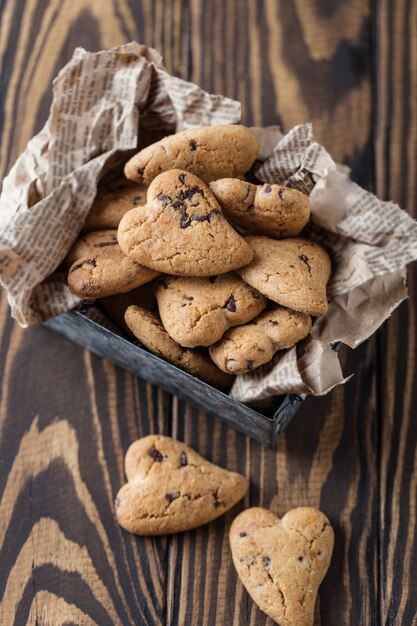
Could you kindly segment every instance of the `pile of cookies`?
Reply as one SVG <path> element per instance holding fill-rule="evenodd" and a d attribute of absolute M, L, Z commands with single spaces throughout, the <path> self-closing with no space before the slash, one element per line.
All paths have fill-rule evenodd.
<path fill-rule="evenodd" d="M 311 328 L 312 318 L 327 313 L 326 287 L 331 271 L 330 259 L 325 250 L 314 242 L 299 236 L 310 217 L 309 197 L 299 191 L 283 186 L 250 182 L 247 177 L 259 151 L 258 139 L 250 129 L 240 125 L 197 128 L 166 137 L 142 150 L 128 161 L 124 171 L 126 178 L 117 180 L 100 189 L 80 237 L 67 256 L 68 283 L 72 291 L 84 299 L 103 298 L 103 309 L 124 314 L 122 321 L 141 343 L 153 352 L 217 387 L 229 388 L 234 375 L 249 372 L 271 360 L 277 351 L 288 349 L 307 336 Z M 114 298 L 117 294 L 125 294 L 118 303 Z"/>
<path fill-rule="evenodd" d="M 288 511 L 280 520 L 271 510 L 252 506 L 236 516 L 230 528 L 229 539 L 232 558 L 239 577 L 256 604 L 269 616 L 282 626 L 313 626 L 314 610 L 318 589 L 329 567 L 334 543 L 334 533 L 328 518 L 316 508 L 301 507 Z M 246 495 L 250 484 L 247 478 L 233 471 L 228 471 L 206 460 L 191 448 L 183 443 L 162 435 L 149 435 L 131 444 L 125 456 L 125 469 L 128 482 L 121 487 L 115 499 L 115 511 L 118 522 L 125 530 L 140 535 L 163 535 L 186 531 L 210 522 L 227 512 Z"/>

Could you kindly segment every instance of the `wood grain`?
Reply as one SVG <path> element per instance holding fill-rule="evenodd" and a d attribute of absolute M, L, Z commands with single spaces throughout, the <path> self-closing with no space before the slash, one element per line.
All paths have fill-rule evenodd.
<path fill-rule="evenodd" d="M 321 625 L 415 625 L 417 602 L 416 477 L 415 380 L 416 273 L 410 277 L 410 302 L 401 306 L 378 336 L 352 352 L 342 352 L 345 371 L 356 375 L 345 387 L 334 390 L 328 397 L 308 400 L 274 451 L 266 449 L 196 409 L 95 357 L 41 327 L 22 331 L 10 318 L 4 293 L 0 301 L 1 383 L 0 426 L 0 625 L 135 624 L 267 626 L 273 623 L 256 608 L 235 575 L 227 542 L 228 525 L 243 506 L 264 505 L 281 514 L 295 505 L 319 505 L 335 524 L 336 546 L 331 568 L 320 590 Z M 313 120 L 315 133 L 337 159 L 351 165 L 355 179 L 414 211 L 416 196 L 417 95 L 416 40 L 411 31 L 417 5 L 409 0 L 378 2 L 285 0 L 184 0 L 3 0 L 0 40 L 2 98 L 0 112 L 2 173 L 6 173 L 30 137 L 43 126 L 51 99 L 51 81 L 79 45 L 94 51 L 135 39 L 162 51 L 168 70 L 203 87 L 242 100 L 244 122 L 261 125 L 280 124 L 286 129 L 302 121 Z M 123 454 L 134 439 L 150 432 L 168 433 L 187 442 L 210 460 L 249 475 L 252 487 L 244 503 L 208 526 L 170 538 L 134 538 L 118 528 L 113 516 L 113 498 L 123 481 Z"/>

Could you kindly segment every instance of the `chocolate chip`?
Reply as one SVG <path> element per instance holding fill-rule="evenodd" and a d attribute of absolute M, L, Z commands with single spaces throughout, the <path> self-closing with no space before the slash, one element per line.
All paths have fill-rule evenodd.
<path fill-rule="evenodd" d="M 225 305 L 225 307 L 228 311 L 232 312 L 236 312 L 237 307 L 236 306 L 236 301 L 233 295 L 232 294 Z"/>
<path fill-rule="evenodd" d="M 317 554 L 319 556 L 323 553 L 319 550 Z"/>
<path fill-rule="evenodd" d="M 181 452 L 180 459 L 180 466 L 183 467 L 187 466 L 188 464 L 188 460 L 187 456 L 185 452 Z"/>
<path fill-rule="evenodd" d="M 266 556 L 263 556 L 262 561 L 263 566 L 265 569 L 269 569 L 271 562 L 271 561 L 270 557 Z"/>
<path fill-rule="evenodd" d="M 246 364 L 248 369 L 252 369 L 254 365 L 254 360 L 247 360 Z"/>
<path fill-rule="evenodd" d="M 301 557 L 298 557 L 298 561 L 301 562 L 303 562 L 303 556 L 299 556 Z"/>
<path fill-rule="evenodd" d="M 183 184 L 185 184 L 185 174 L 180 174 L 179 177 L 179 181 Z"/>
<path fill-rule="evenodd" d="M 188 220 L 189 222 L 189 226 L 193 221 L 202 222 L 207 221 L 210 223 L 212 218 L 215 216 L 220 215 L 220 211 L 216 210 L 212 210 L 206 215 L 192 215 Z"/>
<path fill-rule="evenodd" d="M 244 531 L 243 531 L 239 533 L 239 536 L 242 537 L 242 538 L 247 536 L 247 533 Z"/>
<path fill-rule="evenodd" d="M 154 447 L 151 447 L 148 452 L 149 456 L 155 460 L 157 462 L 162 462 L 164 458 L 163 454 L 158 450 Z"/>
<path fill-rule="evenodd" d="M 143 176 L 144 172 L 144 169 L 142 168 L 137 168 L 137 173 L 139 176 Z"/>
<path fill-rule="evenodd" d="M 308 268 L 309 272 L 311 272 L 311 270 L 310 266 L 308 262 L 309 260 L 307 256 L 305 255 L 299 255 L 300 260 L 306 264 Z"/>
<path fill-rule="evenodd" d="M 284 197 L 284 195 L 285 188 L 284 187 L 280 187 L 278 193 L 278 194 L 282 201 Z"/>
<path fill-rule="evenodd" d="M 78 269 L 79 269 L 85 265 L 90 265 L 95 268 L 97 266 L 97 262 L 96 258 L 92 258 L 94 259 L 88 259 L 78 264 L 71 268 L 71 272 L 75 271 Z"/>
<path fill-rule="evenodd" d="M 133 197 L 132 202 L 135 205 L 139 205 L 142 200 L 143 196 L 142 195 L 138 195 Z"/>
<path fill-rule="evenodd" d="M 172 208 L 181 212 L 185 212 L 186 208 L 184 202 L 178 199 L 173 202 L 172 202 L 171 206 Z"/>
<path fill-rule="evenodd" d="M 185 300 L 181 306 L 182 307 L 183 307 L 187 306 L 190 302 L 194 300 L 194 298 L 193 296 L 189 296 L 184 299 Z"/>
<path fill-rule="evenodd" d="M 271 320 L 270 318 L 269 322 L 273 325 L 271 326 L 276 326 L 280 323 L 279 322 L 275 320 Z"/>
<path fill-rule="evenodd" d="M 265 185 L 263 191 L 263 193 L 271 193 L 272 189 L 270 185 Z"/>
<path fill-rule="evenodd" d="M 198 215 L 198 214 L 187 217 L 185 213 L 181 218 L 180 225 L 181 229 L 189 228 L 193 222 L 197 222 L 201 223 L 207 221 L 210 223 L 213 216 L 220 215 L 220 211 L 216 210 L 211 210 L 208 214 L 204 215 Z"/>
<path fill-rule="evenodd" d="M 98 247 L 100 248 L 110 246 L 117 245 L 117 240 L 115 237 L 113 240 L 109 241 L 100 242 L 96 244 L 93 245 L 93 247 Z"/>
<path fill-rule="evenodd" d="M 180 492 L 178 491 L 176 492 L 168 492 L 165 494 L 165 498 L 167 499 L 169 503 L 173 503 L 172 502 L 180 497 Z"/>
<path fill-rule="evenodd" d="M 189 146 L 191 150 L 191 151 L 195 151 L 197 148 L 197 144 L 195 140 L 193 139 L 192 138 L 189 142 Z"/>
<path fill-rule="evenodd" d="M 195 194 L 201 194 L 203 195 L 202 189 L 197 186 L 193 186 L 188 189 L 184 190 L 183 191 L 182 189 L 178 195 L 177 199 L 181 201 L 187 200 L 191 200 Z"/>

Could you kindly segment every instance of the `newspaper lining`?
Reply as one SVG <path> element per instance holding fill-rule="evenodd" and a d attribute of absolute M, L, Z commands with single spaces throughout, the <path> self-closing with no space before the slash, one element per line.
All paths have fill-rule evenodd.
<path fill-rule="evenodd" d="M 96 194 L 97 183 L 107 169 L 127 158 L 147 134 L 173 132 L 200 125 L 237 123 L 240 119 L 240 104 L 228 98 L 208 94 L 199 87 L 168 74 L 157 51 L 133 42 L 113 49 L 90 54 L 79 47 L 54 82 L 52 106 L 48 120 L 41 132 L 31 140 L 4 181 L 0 204 L 0 282 L 6 288 L 13 315 L 22 326 L 34 325 L 74 308 L 81 302 L 67 288 L 65 275 L 56 271 L 79 233 Z M 257 176 L 261 181 L 288 185 L 311 195 L 312 218 L 306 235 L 324 246 L 332 256 L 333 271 L 328 290 L 331 301 L 328 314 L 316 320 L 310 336 L 297 347 L 276 355 L 272 362 L 247 375 L 238 376 L 230 394 L 243 402 L 260 400 L 284 393 L 324 394 L 336 385 L 345 382 L 337 356 L 330 346 L 339 340 L 354 348 L 376 330 L 406 296 L 405 266 L 417 258 L 417 225 L 408 214 L 391 202 L 383 202 L 351 181 L 347 168 L 336 164 L 326 150 L 314 141 L 311 124 L 303 124 L 283 135 L 277 127 L 254 129 L 261 141 Z"/>

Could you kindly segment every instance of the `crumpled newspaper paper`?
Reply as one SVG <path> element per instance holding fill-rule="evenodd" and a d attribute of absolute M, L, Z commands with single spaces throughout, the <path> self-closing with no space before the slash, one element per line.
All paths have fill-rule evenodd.
<path fill-rule="evenodd" d="M 4 181 L 0 204 L 0 282 L 6 288 L 13 315 L 22 326 L 34 325 L 74 308 L 80 301 L 66 286 L 66 276 L 56 271 L 81 229 L 96 194 L 97 182 L 108 170 L 126 160 L 138 146 L 148 143 L 165 134 L 200 125 L 237 123 L 240 119 L 240 103 L 227 98 L 208 94 L 197 86 L 168 74 L 157 51 L 135 43 L 91 54 L 78 47 L 70 61 L 60 72 L 53 85 L 53 100 L 48 120 L 39 134 L 32 139 Z M 406 296 L 405 266 L 417 257 L 417 224 L 395 204 L 381 201 L 349 180 L 347 168 L 336 165 L 328 153 L 314 141 L 311 124 L 296 126 L 285 136 L 275 128 L 255 129 L 261 141 L 260 165 L 256 173 L 261 181 L 288 185 L 310 194 L 313 218 L 306 235 L 323 244 L 330 253 L 333 261 L 333 272 L 328 291 L 331 301 L 328 314 L 315 322 L 310 336 L 296 348 L 276 355 L 271 363 L 237 379 L 230 393 L 241 402 L 256 401 L 285 393 L 323 394 L 344 381 L 337 355 L 330 346 L 338 340 L 354 348 L 376 330 Z"/>

